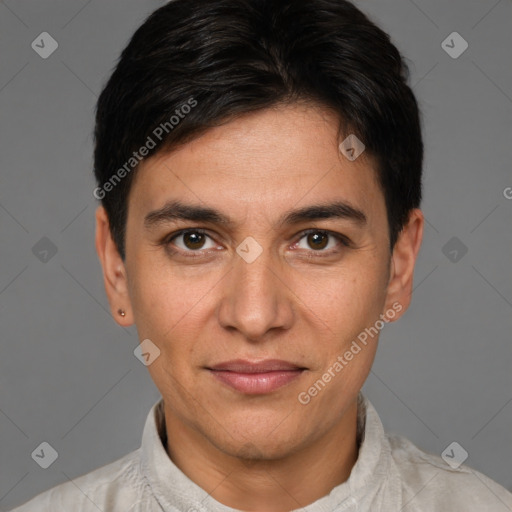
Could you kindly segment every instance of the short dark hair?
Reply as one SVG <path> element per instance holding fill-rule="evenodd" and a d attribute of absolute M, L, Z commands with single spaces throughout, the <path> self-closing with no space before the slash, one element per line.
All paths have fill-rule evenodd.
<path fill-rule="evenodd" d="M 365 145 L 367 153 L 374 157 L 378 179 L 385 198 L 389 228 L 390 249 L 392 249 L 413 208 L 420 206 L 423 147 L 418 104 L 408 82 L 409 70 L 399 51 L 390 41 L 390 37 L 350 2 L 342 0 L 173 0 L 152 13 L 137 30 L 124 50 L 97 103 L 95 131 L 94 171 L 98 186 L 94 195 L 101 200 L 109 218 L 111 234 L 121 256 L 125 260 L 125 237 L 129 191 L 138 162 L 161 151 L 170 151 L 211 128 L 243 114 L 281 104 L 305 101 L 334 110 L 340 119 L 339 134 L 356 134 Z"/>

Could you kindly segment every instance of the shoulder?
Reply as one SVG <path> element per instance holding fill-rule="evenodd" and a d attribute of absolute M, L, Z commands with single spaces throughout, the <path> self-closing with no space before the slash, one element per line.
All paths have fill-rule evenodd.
<path fill-rule="evenodd" d="M 408 439 L 400 436 L 388 435 L 392 457 L 401 477 L 402 485 L 404 512 L 410 512 L 422 510 L 445 510 L 467 512 L 473 511 L 484 512 L 504 512 L 512 510 L 512 494 L 503 487 L 481 473 L 463 464 L 457 465 L 457 449 L 447 452 L 447 457 L 455 461 L 450 465 L 440 456 L 422 451 Z"/>
<path fill-rule="evenodd" d="M 115 504 L 116 509 L 124 512 L 135 510 L 134 505 L 140 502 L 144 492 L 145 483 L 140 471 L 140 448 L 117 460 L 81 476 L 56 486 L 38 495 L 10 512 L 67 512 L 71 510 L 85 512 L 103 510 L 115 510 L 111 507 Z"/>

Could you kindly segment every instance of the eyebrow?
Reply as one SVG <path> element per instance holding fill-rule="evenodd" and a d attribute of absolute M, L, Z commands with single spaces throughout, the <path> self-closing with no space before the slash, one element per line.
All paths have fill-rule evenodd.
<path fill-rule="evenodd" d="M 179 201 L 169 201 L 162 207 L 150 212 L 145 216 L 144 225 L 147 230 L 164 223 L 178 220 L 203 222 L 231 227 L 235 225 L 234 221 L 220 211 L 213 208 L 196 205 L 186 204 Z M 367 218 L 363 211 L 343 201 L 336 201 L 331 203 L 312 205 L 289 211 L 282 215 L 276 224 L 280 226 L 297 224 L 306 221 L 313 221 L 323 219 L 332 219 L 336 218 L 349 220 L 361 226 L 367 224 Z"/>

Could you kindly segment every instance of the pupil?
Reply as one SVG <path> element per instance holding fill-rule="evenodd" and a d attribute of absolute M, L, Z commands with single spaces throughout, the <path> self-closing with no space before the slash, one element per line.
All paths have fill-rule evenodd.
<path fill-rule="evenodd" d="M 185 244 L 188 248 L 192 249 L 196 249 L 201 248 L 204 242 L 204 235 L 200 233 L 188 233 L 184 235 L 184 238 Z"/>
<path fill-rule="evenodd" d="M 322 233 L 321 234 L 317 233 L 312 234 L 308 235 L 308 241 L 312 247 L 313 245 L 315 249 L 322 249 L 326 247 L 327 243 L 327 238 L 326 234 Z"/>

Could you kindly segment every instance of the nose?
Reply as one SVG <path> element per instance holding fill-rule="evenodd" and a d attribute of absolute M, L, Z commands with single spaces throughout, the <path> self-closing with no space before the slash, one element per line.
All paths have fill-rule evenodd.
<path fill-rule="evenodd" d="M 265 251 L 253 262 L 249 263 L 235 254 L 234 266 L 223 280 L 224 287 L 221 301 L 218 310 L 219 323 L 226 329 L 239 331 L 247 340 L 254 342 L 261 342 L 271 330 L 286 330 L 290 328 L 294 321 L 293 293 L 285 282 L 284 268 L 269 251 Z"/>

